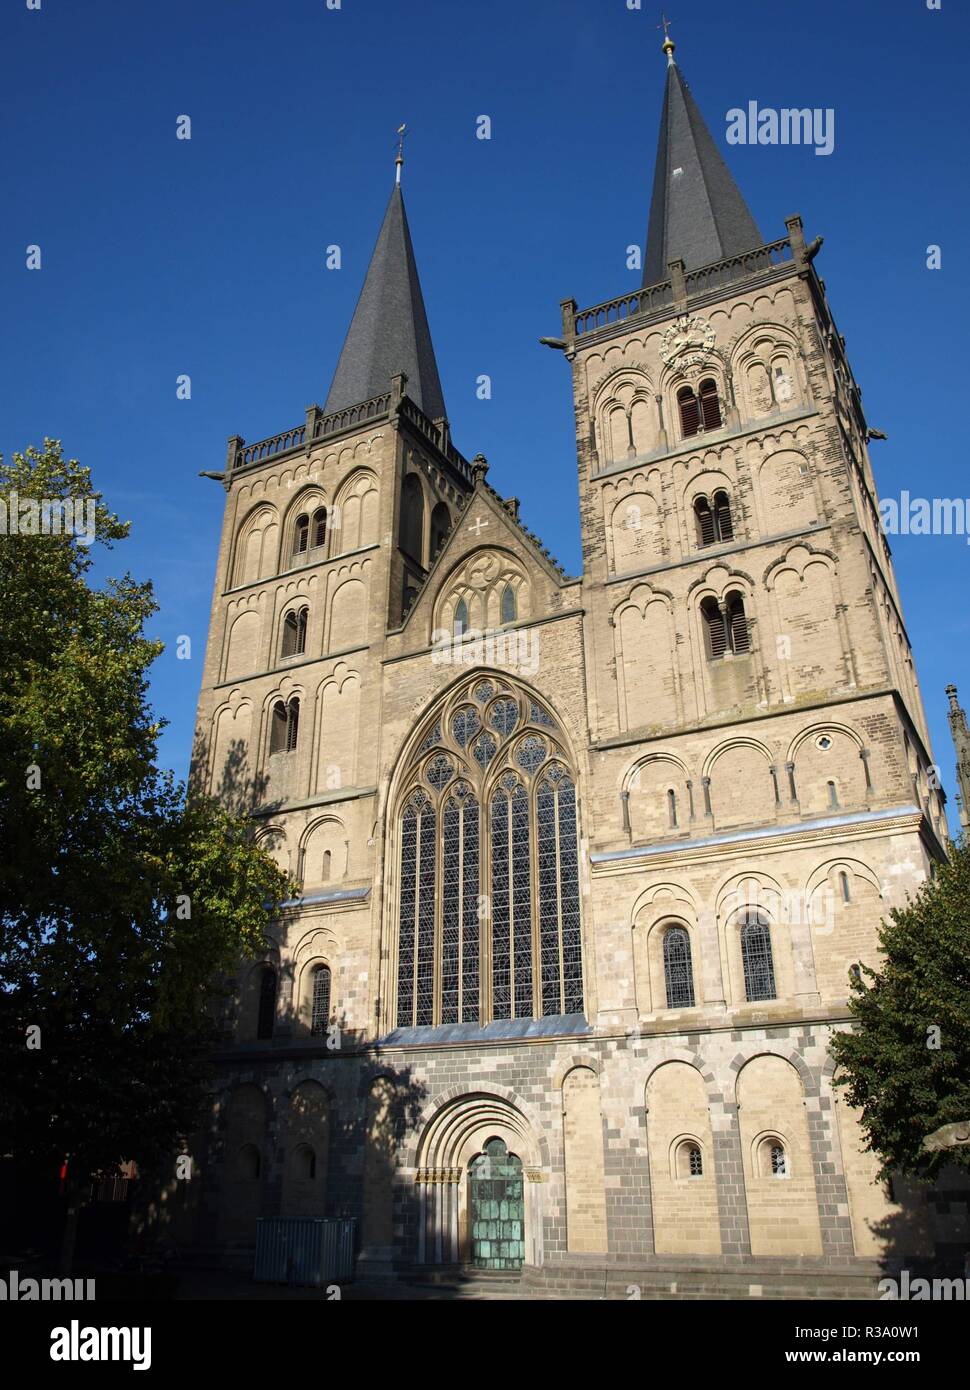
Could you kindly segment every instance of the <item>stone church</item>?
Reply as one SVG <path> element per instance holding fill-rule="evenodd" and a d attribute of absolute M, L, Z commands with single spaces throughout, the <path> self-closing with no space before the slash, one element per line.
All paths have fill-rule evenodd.
<path fill-rule="evenodd" d="M 827 1040 L 845 1023 L 852 967 L 874 958 L 879 919 L 916 889 L 946 852 L 947 828 L 889 546 L 881 532 L 863 403 L 798 215 L 764 236 L 734 182 L 666 40 L 667 73 L 641 286 L 586 309 L 562 300 L 560 350 L 573 382 L 583 574 L 566 574 L 499 488 L 512 469 L 462 454 L 452 439 L 398 175 L 326 402 L 298 424 L 256 444 L 232 436 L 193 771 L 195 783 L 252 816 L 260 840 L 300 886 L 235 979 L 210 1133 L 202 1137 L 189 1215 L 197 1243 L 228 1262 L 251 1260 L 259 1215 L 354 1216 L 359 1277 L 442 1278 L 458 1269 L 498 1271 L 534 1290 L 702 1289 L 704 1278 L 735 1294 L 862 1289 L 882 1260 L 928 1256 L 966 1240 L 966 1203 L 872 1181 L 876 1166 L 834 1082 Z"/>

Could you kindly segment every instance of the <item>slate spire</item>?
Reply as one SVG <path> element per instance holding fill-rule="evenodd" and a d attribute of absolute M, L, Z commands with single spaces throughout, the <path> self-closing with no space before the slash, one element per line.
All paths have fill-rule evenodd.
<path fill-rule="evenodd" d="M 682 259 L 687 271 L 764 245 L 752 215 L 730 173 L 674 59 L 674 44 L 667 34 L 662 48 L 667 56 L 667 72 L 644 264 L 644 286 L 667 280 L 669 261 Z"/>
<path fill-rule="evenodd" d="M 392 375 L 402 372 L 407 375 L 406 392 L 431 420 L 442 418 L 446 413 L 400 185 L 395 182 L 356 308 L 337 365 L 324 409 L 327 414 L 366 400 L 390 389 Z"/>

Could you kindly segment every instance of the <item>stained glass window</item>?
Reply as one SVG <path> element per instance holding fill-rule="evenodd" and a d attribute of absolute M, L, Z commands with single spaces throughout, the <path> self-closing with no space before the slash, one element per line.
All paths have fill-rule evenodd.
<path fill-rule="evenodd" d="M 769 924 L 759 913 L 747 913 L 744 919 L 740 934 L 743 969 L 747 1001 L 769 1000 L 776 997 L 775 982 Z"/>
<path fill-rule="evenodd" d="M 667 1004 L 668 1008 L 694 1007 L 694 995 L 690 941 L 686 929 L 672 926 L 665 931 L 663 939 L 663 954 Z"/>
<path fill-rule="evenodd" d="M 321 965 L 313 971 L 312 994 L 311 1033 L 315 1036 L 326 1034 L 329 1022 L 331 990 L 331 972 L 327 966 Z"/>
<path fill-rule="evenodd" d="M 506 683 L 477 677 L 450 697 L 415 757 L 421 757 L 399 818 L 400 868 L 396 1018 L 399 1026 L 426 1026 L 583 1012 L 583 986 L 576 788 L 556 749 L 535 728 L 555 729 L 555 721 L 536 700 L 525 701 Z"/>

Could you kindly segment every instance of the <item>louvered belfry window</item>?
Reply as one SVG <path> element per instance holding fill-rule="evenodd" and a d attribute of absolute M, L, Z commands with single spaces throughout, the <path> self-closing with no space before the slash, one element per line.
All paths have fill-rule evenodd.
<path fill-rule="evenodd" d="M 724 617 L 715 598 L 709 597 L 702 601 L 701 610 L 708 659 L 717 660 L 724 656 L 727 646 L 727 636 Z"/>
<path fill-rule="evenodd" d="M 697 527 L 698 544 L 702 547 L 714 544 L 717 538 L 715 526 L 715 515 L 706 496 L 695 499 L 694 508 Z"/>
<path fill-rule="evenodd" d="M 730 631 L 729 635 L 731 650 L 737 654 L 747 653 L 749 649 L 749 633 L 742 595 L 735 591 L 728 596 L 727 603 L 727 614 Z"/>
<path fill-rule="evenodd" d="M 701 412 L 699 403 L 692 388 L 684 385 L 678 392 L 677 396 L 680 415 L 682 437 L 689 438 L 700 432 L 701 426 Z"/>
<path fill-rule="evenodd" d="M 733 591 L 724 599 L 723 607 L 712 597 L 705 598 L 700 605 L 706 651 L 709 660 L 717 660 L 729 653 L 740 655 L 750 652 L 750 636 L 743 598 L 739 592 Z"/>
<path fill-rule="evenodd" d="M 720 429 L 722 424 L 721 411 L 717 391 L 717 384 L 713 379 L 708 378 L 700 383 L 700 410 L 703 429 L 708 432 Z"/>
<path fill-rule="evenodd" d="M 557 723 L 549 712 L 505 679 L 479 675 L 457 689 L 433 720 L 413 755 L 398 823 L 400 866 L 396 1020 L 399 1028 L 583 1013 L 577 791 Z"/>
<path fill-rule="evenodd" d="M 296 518 L 294 534 L 294 554 L 302 554 L 307 551 L 309 543 L 310 520 L 306 514 L 301 514 Z"/>
<path fill-rule="evenodd" d="M 321 507 L 314 510 L 311 526 L 311 544 L 314 549 L 325 545 L 327 521 L 327 513 L 325 508 Z"/>
<path fill-rule="evenodd" d="M 269 754 L 294 751 L 297 744 L 299 720 L 299 699 L 295 696 L 286 704 L 282 701 L 277 701 L 272 710 Z"/>
<path fill-rule="evenodd" d="M 714 494 L 713 503 L 714 533 L 719 542 L 727 542 L 734 538 L 733 524 L 728 494 L 722 490 Z"/>
<path fill-rule="evenodd" d="M 727 542 L 734 538 L 733 524 L 728 494 L 722 490 L 715 493 L 711 502 L 705 495 L 695 499 L 694 508 L 698 546 L 705 547 L 713 544 Z"/>

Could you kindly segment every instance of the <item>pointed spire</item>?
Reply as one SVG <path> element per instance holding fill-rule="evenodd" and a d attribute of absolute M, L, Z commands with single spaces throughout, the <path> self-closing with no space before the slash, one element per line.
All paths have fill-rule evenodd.
<path fill-rule="evenodd" d="M 391 377 L 399 372 L 407 375 L 406 393 L 431 420 L 445 416 L 443 397 L 399 181 L 393 187 L 376 244 L 324 408 L 327 414 L 369 399 L 390 389 Z M 403 128 L 396 163 L 398 176 L 403 158 Z"/>
<path fill-rule="evenodd" d="M 668 262 L 681 259 L 689 270 L 762 246 L 763 241 L 754 220 L 727 167 L 675 61 L 674 44 L 667 31 L 668 21 L 664 20 L 665 38 L 662 46 L 667 58 L 667 72 L 644 265 L 645 286 L 668 279 Z"/>

